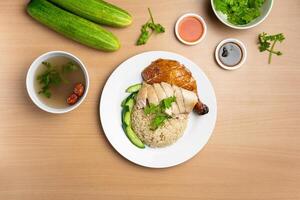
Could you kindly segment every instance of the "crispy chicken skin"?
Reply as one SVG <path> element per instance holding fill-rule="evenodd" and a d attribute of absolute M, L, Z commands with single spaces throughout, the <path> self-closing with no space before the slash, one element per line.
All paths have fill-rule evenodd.
<path fill-rule="evenodd" d="M 193 92 L 197 94 L 197 87 L 195 79 L 193 78 L 191 73 L 185 66 L 174 60 L 160 59 L 158 59 L 150 64 L 150 65 L 143 70 L 142 75 L 143 78 L 146 83 L 151 84 L 165 82 Z M 209 111 L 208 107 L 204 104 L 198 99 L 198 100 L 197 104 L 193 107 L 194 111 L 200 115 L 204 115 L 205 114 Z"/>

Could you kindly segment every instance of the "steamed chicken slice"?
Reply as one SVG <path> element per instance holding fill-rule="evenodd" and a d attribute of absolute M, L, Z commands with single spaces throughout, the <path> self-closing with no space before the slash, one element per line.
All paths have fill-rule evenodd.
<path fill-rule="evenodd" d="M 141 88 L 138 93 L 136 99 L 137 108 L 139 109 L 144 108 L 147 104 L 147 92 L 149 85 L 145 83 L 143 83 Z"/>
<path fill-rule="evenodd" d="M 151 104 L 158 105 L 159 103 L 158 97 L 153 86 L 151 85 L 150 84 L 148 88 L 147 86 L 147 97 L 149 104 Z"/>
<path fill-rule="evenodd" d="M 161 85 L 163 89 L 166 94 L 167 97 L 171 97 L 174 96 L 174 91 L 171 85 L 167 83 L 163 82 L 162 81 Z M 179 114 L 179 110 L 178 106 L 176 102 L 173 102 L 171 105 L 172 113 L 175 115 Z"/>
<path fill-rule="evenodd" d="M 172 87 L 174 91 L 174 95 L 176 98 L 176 102 L 178 106 L 180 114 L 181 113 L 185 113 L 185 107 L 183 98 L 181 90 L 182 89 L 174 85 Z"/>
<path fill-rule="evenodd" d="M 153 87 L 157 95 L 159 102 L 166 98 L 167 98 L 167 97 L 163 89 L 160 84 L 156 83 L 152 85 L 154 86 Z"/>
<path fill-rule="evenodd" d="M 153 86 L 155 90 L 158 97 L 159 102 L 163 101 L 162 100 L 167 98 L 167 96 L 163 88 L 162 88 L 161 84 L 156 83 L 154 84 L 153 85 Z M 172 108 L 169 108 L 165 110 L 165 113 L 169 115 L 172 115 Z"/>
<path fill-rule="evenodd" d="M 196 105 L 198 101 L 198 97 L 197 96 L 194 92 L 187 90 L 181 88 L 181 91 L 184 103 L 185 111 L 186 113 L 190 113 L 193 109 L 195 105 Z"/>

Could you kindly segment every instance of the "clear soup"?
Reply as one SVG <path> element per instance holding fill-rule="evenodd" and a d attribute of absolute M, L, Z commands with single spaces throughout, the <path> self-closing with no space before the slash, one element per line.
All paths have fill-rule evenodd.
<path fill-rule="evenodd" d="M 82 70 L 77 63 L 73 61 L 66 57 L 54 57 L 44 61 L 50 63 L 53 67 L 55 69 L 60 73 L 63 79 L 59 85 L 54 85 L 50 87 L 49 91 L 51 92 L 51 96 L 50 98 L 46 97 L 43 93 L 40 93 L 41 90 L 43 85 L 41 85 L 38 79 L 38 76 L 44 73 L 47 69 L 47 68 L 42 62 L 36 72 L 35 76 L 34 87 L 37 94 L 40 100 L 48 106 L 50 107 L 57 108 L 64 108 L 70 106 L 67 102 L 67 98 L 71 95 L 75 84 L 80 82 L 84 84 L 85 86 L 85 81 L 84 74 Z M 62 67 L 71 62 L 74 63 L 77 67 L 76 66 L 77 70 L 70 72 L 66 73 L 62 73 L 63 69 L 64 68 Z"/>

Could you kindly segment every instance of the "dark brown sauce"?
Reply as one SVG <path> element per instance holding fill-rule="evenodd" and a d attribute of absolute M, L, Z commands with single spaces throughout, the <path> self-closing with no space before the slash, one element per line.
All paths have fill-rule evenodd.
<path fill-rule="evenodd" d="M 219 50 L 218 55 L 219 53 L 219 58 L 222 63 L 223 64 L 229 67 L 233 67 L 237 65 L 241 62 L 243 57 L 243 53 L 241 47 L 236 43 L 232 42 L 228 42 L 228 43 L 223 44 Z"/>

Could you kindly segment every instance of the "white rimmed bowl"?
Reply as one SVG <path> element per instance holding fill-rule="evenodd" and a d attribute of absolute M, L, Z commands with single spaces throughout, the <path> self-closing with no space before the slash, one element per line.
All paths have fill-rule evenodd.
<path fill-rule="evenodd" d="M 60 114 L 69 112 L 75 109 L 76 108 L 83 102 L 87 95 L 89 87 L 89 76 L 87 70 L 85 66 L 79 58 L 70 53 L 62 51 L 52 51 L 45 53 L 40 56 L 34 60 L 29 69 L 27 73 L 26 80 L 26 88 L 29 96 L 35 105 L 41 109 L 47 112 L 56 114 Z M 54 108 L 47 105 L 42 101 L 40 99 L 34 87 L 34 83 L 36 76 L 36 71 L 39 67 L 42 62 L 49 59 L 55 57 L 65 57 L 78 64 L 84 74 L 85 82 L 85 89 L 84 94 L 78 101 L 78 102 L 73 105 L 63 108 Z"/>
<path fill-rule="evenodd" d="M 200 15 L 193 13 L 187 13 L 179 17 L 175 25 L 175 34 L 178 40 L 184 44 L 189 45 L 195 45 L 199 43 L 205 38 L 207 30 L 207 28 L 206 24 L 204 20 Z M 182 39 L 179 33 L 179 26 L 181 21 L 187 17 L 194 17 L 198 19 L 202 24 L 203 26 L 203 33 L 201 37 L 197 40 L 193 42 L 189 42 Z"/>
<path fill-rule="evenodd" d="M 246 47 L 240 40 L 232 38 L 228 38 L 221 41 L 218 45 L 215 50 L 215 58 L 220 67 L 227 70 L 234 70 L 239 68 L 245 63 L 247 56 L 247 52 Z M 225 65 L 220 61 L 219 56 L 219 52 L 221 47 L 226 43 L 228 43 L 229 42 L 235 43 L 241 48 L 242 54 L 243 56 L 241 61 L 236 65 L 231 67 Z"/>
<path fill-rule="evenodd" d="M 236 25 L 231 23 L 227 20 L 227 16 L 221 12 L 216 10 L 214 4 L 214 0 L 211 0 L 211 5 L 214 12 L 218 19 L 224 24 L 232 28 L 237 29 L 249 29 L 254 27 L 258 25 L 264 21 L 270 13 L 273 6 L 273 0 L 265 0 L 265 1 L 261 9 L 261 15 L 249 23 L 244 25 Z"/>

